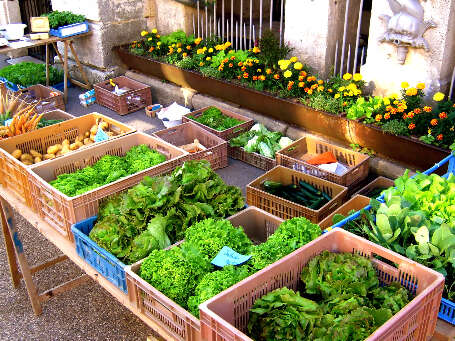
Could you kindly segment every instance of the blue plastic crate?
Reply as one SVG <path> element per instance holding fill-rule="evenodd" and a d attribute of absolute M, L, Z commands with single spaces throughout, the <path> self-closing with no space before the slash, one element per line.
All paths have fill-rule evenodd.
<path fill-rule="evenodd" d="M 127 293 L 127 289 L 125 269 L 126 265 L 110 253 L 99 246 L 92 240 L 88 236 L 95 224 L 98 216 L 94 216 L 84 220 L 73 225 L 72 225 L 71 229 L 74 236 L 76 246 L 76 250 L 79 256 L 83 259 L 108 280 L 124 292 Z"/>
<path fill-rule="evenodd" d="M 18 85 L 13 83 L 2 77 L 0 77 L 0 82 L 4 83 L 7 89 L 15 92 L 22 88 Z"/>
<path fill-rule="evenodd" d="M 51 34 L 49 35 L 60 37 L 58 38 L 63 38 L 81 34 L 85 33 L 89 31 L 89 26 L 87 21 L 83 21 L 85 22 L 72 24 L 70 25 L 62 26 L 57 29 L 50 29 L 49 33 Z M 82 25 L 86 26 L 84 28 L 73 33 L 68 34 L 64 34 L 63 31 L 69 28 L 77 27 Z"/>
<path fill-rule="evenodd" d="M 62 92 L 64 91 L 64 81 L 61 82 L 54 85 L 51 85 L 51 87 Z M 72 83 L 68 80 L 67 81 L 67 86 L 68 88 L 72 87 Z"/>

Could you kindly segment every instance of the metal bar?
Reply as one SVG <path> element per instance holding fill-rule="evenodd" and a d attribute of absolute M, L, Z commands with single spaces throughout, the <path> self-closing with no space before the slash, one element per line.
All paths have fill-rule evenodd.
<path fill-rule="evenodd" d="M 193 28 L 193 35 L 196 36 L 195 24 L 195 20 L 194 13 L 192 18 Z"/>
<path fill-rule="evenodd" d="M 350 68 L 351 51 L 351 44 L 349 44 L 348 47 L 347 61 L 346 68 L 347 72 L 349 72 Z"/>
<path fill-rule="evenodd" d="M 334 70 L 333 75 L 336 76 L 337 72 L 338 57 L 338 53 L 339 43 L 337 39 L 336 43 L 335 52 L 334 66 Z"/>
<path fill-rule="evenodd" d="M 365 53 L 365 45 L 362 49 L 361 60 L 361 67 L 364 63 Z"/>
<path fill-rule="evenodd" d="M 213 23 L 214 27 L 214 35 L 215 37 L 218 36 L 219 33 L 217 32 L 217 28 L 216 11 L 216 0 L 213 5 L 214 7 L 214 19 Z"/>
<path fill-rule="evenodd" d="M 234 44 L 234 36 L 233 38 L 234 34 L 234 9 L 233 0 L 231 0 L 231 41 L 232 39 L 231 43 Z"/>
<path fill-rule="evenodd" d="M 221 32 L 220 28 L 221 26 L 220 20 L 218 18 L 218 34 L 216 35 L 220 36 Z M 221 38 L 223 39 L 222 35 Z"/>
<path fill-rule="evenodd" d="M 344 74 L 343 73 L 344 65 L 345 54 L 346 46 L 346 39 L 348 22 L 348 18 L 349 10 L 350 0 L 347 0 L 346 2 L 345 17 L 344 25 L 342 49 L 341 60 L 340 71 L 340 75 Z"/>
<path fill-rule="evenodd" d="M 212 28 L 211 24 L 212 20 L 211 21 L 211 16 L 209 16 L 209 22 L 210 24 L 208 25 L 209 29 L 209 37 L 212 37 Z"/>
<path fill-rule="evenodd" d="M 204 28 L 203 21 L 203 17 L 202 15 L 200 19 L 201 31 L 201 38 L 204 39 Z"/>
<path fill-rule="evenodd" d="M 270 23 L 269 27 L 270 31 L 272 31 L 273 25 L 273 0 L 270 0 Z"/>
<path fill-rule="evenodd" d="M 209 35 L 208 26 L 209 26 L 208 23 L 208 8 L 206 4 L 205 9 L 205 18 L 206 34 L 206 38 L 209 38 L 208 33 Z"/>
<path fill-rule="evenodd" d="M 227 39 L 225 40 L 230 41 L 229 38 L 229 31 L 230 33 L 229 28 L 229 18 L 227 21 L 227 28 L 226 26 L 227 30 Z"/>
<path fill-rule="evenodd" d="M 259 22 L 260 20 L 259 25 L 259 40 L 262 36 L 262 30 L 263 14 L 263 0 L 260 0 L 260 17 Z"/>
<path fill-rule="evenodd" d="M 240 13 L 239 30 L 239 34 L 240 44 L 238 48 L 241 49 L 243 49 L 242 30 L 243 28 L 242 21 L 243 23 L 243 0 L 240 0 Z"/>
<path fill-rule="evenodd" d="M 358 50 L 358 49 L 360 37 L 360 33 L 362 20 L 363 8 L 363 6 L 364 0 L 361 0 L 360 3 L 359 14 L 357 30 L 356 39 L 355 52 L 354 63 L 353 72 L 351 73 L 355 74 L 357 71 Z"/>
<path fill-rule="evenodd" d="M 250 17 L 249 34 L 249 49 L 253 48 L 252 47 L 252 36 L 253 18 L 253 5 L 252 0 L 250 0 Z"/>
<path fill-rule="evenodd" d="M 243 37 L 244 43 L 243 47 L 244 45 L 244 49 L 248 48 L 247 47 L 246 34 L 246 24 L 244 21 L 244 35 Z"/>
<path fill-rule="evenodd" d="M 280 46 L 282 46 L 283 34 L 283 24 L 284 8 L 284 0 L 281 0 L 281 6 L 280 23 Z"/>
<path fill-rule="evenodd" d="M 224 42 L 225 40 L 225 0 L 222 0 L 222 38 Z"/>
<path fill-rule="evenodd" d="M 255 27 L 253 23 L 253 46 L 255 46 L 256 38 L 255 31 Z"/>
<path fill-rule="evenodd" d="M 197 0 L 197 15 L 198 29 L 197 27 L 198 38 L 201 37 L 200 30 L 200 7 L 199 0 Z"/>
<path fill-rule="evenodd" d="M 236 28 L 235 33 L 236 31 L 235 44 L 235 50 L 238 50 L 239 48 L 239 26 L 237 20 L 236 22 Z"/>
<path fill-rule="evenodd" d="M 450 97 L 451 99 L 454 94 L 453 90 L 454 91 L 455 75 L 455 68 L 454 66 L 452 77 L 451 84 L 449 92 L 449 97 L 448 95 L 449 99 Z"/>

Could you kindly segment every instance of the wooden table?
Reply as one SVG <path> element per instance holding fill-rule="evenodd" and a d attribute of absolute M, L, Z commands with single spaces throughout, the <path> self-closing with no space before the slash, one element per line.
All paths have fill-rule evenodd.
<path fill-rule="evenodd" d="M 26 48 L 27 49 L 45 45 L 46 49 L 46 85 L 49 86 L 49 45 L 52 45 L 63 65 L 64 73 L 64 94 L 65 102 L 67 102 L 68 91 L 67 84 L 69 78 L 68 73 L 68 49 L 70 49 L 80 71 L 85 83 L 72 79 L 69 80 L 74 84 L 89 90 L 93 87 L 92 86 L 89 81 L 75 50 L 73 44 L 73 40 L 91 35 L 91 31 L 77 35 L 63 38 L 52 36 L 48 39 L 36 40 L 29 40 L 29 45 L 21 47 L 0 47 L 0 54 L 4 54 Z M 59 41 L 64 43 L 64 54 L 63 57 L 58 50 L 56 45 Z M 29 39 L 29 34 L 25 36 Z"/>
<path fill-rule="evenodd" d="M 4 189 L 0 184 L 0 210 L 2 221 L 2 228 L 12 281 L 15 288 L 19 286 L 20 279 L 23 277 L 32 307 L 36 315 L 42 314 L 41 304 L 53 297 L 70 289 L 86 281 L 89 277 L 93 279 L 154 331 L 165 340 L 175 340 L 161 326 L 153 322 L 142 313 L 129 301 L 128 296 L 105 278 L 77 255 L 74 244 L 57 232 L 11 192 Z M 21 215 L 64 254 L 45 262 L 30 268 L 26 260 L 22 244 L 16 229 L 13 214 L 13 209 Z M 39 294 L 38 289 L 31 278 L 34 273 L 65 260 L 69 259 L 82 269 L 86 274 Z M 431 340 L 440 340 L 444 341 L 455 340 L 455 326 L 449 324 L 442 320 L 438 319 L 435 333 Z"/>

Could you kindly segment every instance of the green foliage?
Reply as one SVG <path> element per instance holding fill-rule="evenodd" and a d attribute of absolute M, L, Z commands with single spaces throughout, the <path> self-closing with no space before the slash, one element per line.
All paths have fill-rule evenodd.
<path fill-rule="evenodd" d="M 407 124 L 402 120 L 390 120 L 383 124 L 381 128 L 382 128 L 382 130 L 388 133 L 399 136 L 400 135 L 405 136 L 409 135 L 409 132 Z"/>
<path fill-rule="evenodd" d="M 151 178 L 147 177 L 139 184 L 108 199 L 101 205 L 98 216 L 98 220 L 90 234 L 91 239 L 125 263 L 131 263 L 146 256 L 157 244 L 150 237 L 159 235 L 157 239 L 160 248 L 164 247 L 165 236 L 157 231 L 161 231 L 164 223 L 166 236 L 173 243 L 183 239 L 187 227 L 198 221 L 208 218 L 223 218 L 231 215 L 243 208 L 244 202 L 240 189 L 232 186 L 227 186 L 217 174 L 211 170 L 210 165 L 207 161 L 190 161 L 177 168 L 171 175 Z"/>
<path fill-rule="evenodd" d="M 190 296 L 188 300 L 188 310 L 195 316 L 199 318 L 199 305 L 235 284 L 239 282 L 250 275 L 247 267 L 243 266 L 237 267 L 230 265 L 216 271 L 204 275 L 194 291 L 194 295 Z"/>
<path fill-rule="evenodd" d="M 309 101 L 304 102 L 314 109 L 324 111 L 335 114 L 339 114 L 343 112 L 343 107 L 341 99 L 336 99 L 332 97 L 327 96 L 322 93 L 317 93 L 309 97 Z"/>
<path fill-rule="evenodd" d="M 221 72 L 217 69 L 213 68 L 209 66 L 205 66 L 207 67 L 201 67 L 199 71 L 201 72 L 203 76 L 218 79 L 222 78 L 221 77 Z"/>
<path fill-rule="evenodd" d="M 183 47 L 194 42 L 194 36 L 192 35 L 186 35 L 185 31 L 179 30 L 166 35 L 160 36 L 160 40 L 163 46 L 171 46 L 172 44 L 176 44 L 181 43 Z"/>
<path fill-rule="evenodd" d="M 280 47 L 280 43 L 273 32 L 269 30 L 265 30 L 262 35 L 261 39 L 259 41 L 258 45 L 261 51 L 261 52 L 258 56 L 259 61 L 267 67 L 273 68 L 277 65 L 278 61 L 286 58 L 293 49 L 286 44 L 283 44 Z"/>
<path fill-rule="evenodd" d="M 188 117 L 200 123 L 216 130 L 221 131 L 231 128 L 243 123 L 243 121 L 224 115 L 218 108 L 214 107 L 210 107 L 202 113 L 202 115 L 195 116 L 190 114 Z"/>
<path fill-rule="evenodd" d="M 14 65 L 10 65 L 0 69 L 0 77 L 4 78 L 13 83 L 19 85 L 23 87 L 28 87 L 32 85 L 39 84 L 46 84 L 46 69 L 44 64 L 38 64 L 31 62 L 22 62 Z M 51 66 L 50 65 L 49 71 L 49 75 L 50 85 L 54 85 L 63 81 L 63 72 Z"/>
<path fill-rule="evenodd" d="M 372 120 L 374 115 L 379 112 L 384 110 L 383 98 L 379 96 L 369 97 L 366 99 L 362 97 L 358 98 L 354 104 L 348 108 L 347 113 L 347 118 L 353 120 L 365 118 L 367 120 Z"/>
<path fill-rule="evenodd" d="M 52 125 L 57 124 L 58 124 L 64 121 L 65 120 L 53 119 L 46 119 L 43 117 L 38 124 L 38 129 L 41 128 Z M 3 124 L 1 121 L 0 124 Z"/>
<path fill-rule="evenodd" d="M 175 65 L 180 68 L 187 70 L 191 70 L 196 68 L 197 66 L 197 65 L 194 60 L 190 57 L 186 57 L 181 60 L 176 62 Z"/>
<path fill-rule="evenodd" d="M 84 22 L 86 20 L 85 16 L 73 14 L 72 12 L 66 11 L 53 11 L 53 12 L 41 15 L 49 18 L 49 24 L 52 29 L 56 29 L 59 27 L 68 25 L 78 23 Z"/>
<path fill-rule="evenodd" d="M 241 227 L 236 228 L 227 220 L 219 220 L 207 219 L 194 224 L 185 231 L 185 243 L 191 244 L 193 246 L 210 262 L 219 252 L 224 246 L 228 246 L 235 251 L 241 254 L 247 254 L 252 244 Z"/>
<path fill-rule="evenodd" d="M 93 189 L 115 181 L 128 175 L 136 173 L 164 162 L 166 158 L 163 154 L 151 149 L 146 145 L 139 145 L 131 148 L 124 157 L 109 155 L 104 156 L 92 166 L 88 166 L 73 173 L 68 174 L 66 173 L 60 175 L 54 180 L 50 182 L 51 185 L 66 195 L 71 197 L 79 195 Z"/>

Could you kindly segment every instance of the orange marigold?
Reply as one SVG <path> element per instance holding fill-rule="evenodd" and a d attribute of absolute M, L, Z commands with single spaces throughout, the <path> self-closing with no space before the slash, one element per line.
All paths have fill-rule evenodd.
<path fill-rule="evenodd" d="M 245 72 L 243 75 L 243 78 L 248 79 L 249 75 L 249 74 Z"/>
<path fill-rule="evenodd" d="M 414 113 L 417 114 L 419 114 L 423 111 L 419 108 L 415 108 L 417 109 L 414 109 Z"/>
<path fill-rule="evenodd" d="M 274 77 L 275 80 L 277 80 L 281 77 L 277 74 L 275 74 Z"/>
<path fill-rule="evenodd" d="M 436 119 L 432 119 L 430 122 L 430 123 L 432 126 L 436 126 L 438 124 L 438 120 Z"/>
<path fill-rule="evenodd" d="M 424 111 L 428 113 L 432 111 L 432 108 L 428 106 L 426 106 L 423 108 L 423 112 Z"/>
<path fill-rule="evenodd" d="M 412 119 L 413 117 L 414 119 L 414 112 L 409 112 L 407 116 L 407 117 Z"/>
<path fill-rule="evenodd" d="M 239 62 L 238 65 L 240 67 L 244 66 L 243 65 L 243 62 Z"/>
<path fill-rule="evenodd" d="M 303 88 L 305 85 L 305 83 L 303 82 L 299 82 L 298 86 L 301 88 Z"/>
<path fill-rule="evenodd" d="M 266 68 L 266 74 L 269 75 L 273 72 L 272 71 L 269 67 L 267 70 Z"/>
<path fill-rule="evenodd" d="M 442 139 L 443 141 L 443 134 L 439 134 L 438 136 L 437 134 L 437 140 L 441 141 Z"/>
<path fill-rule="evenodd" d="M 444 119 L 448 117 L 447 113 L 446 112 L 442 112 L 439 114 L 439 118 L 442 119 Z"/>
<path fill-rule="evenodd" d="M 384 119 L 388 120 L 390 118 L 390 114 L 388 113 L 387 112 L 384 116 Z"/>
<path fill-rule="evenodd" d="M 416 125 L 414 123 L 410 123 L 408 126 L 409 129 L 411 130 L 415 129 Z"/>
<path fill-rule="evenodd" d="M 253 76 L 253 81 L 257 81 L 258 79 L 258 77 L 257 76 Z"/>
<path fill-rule="evenodd" d="M 246 71 L 246 67 L 244 65 L 241 69 L 241 71 L 244 71 L 242 72 Z"/>
<path fill-rule="evenodd" d="M 375 120 L 378 122 L 382 120 L 382 115 L 379 114 L 375 116 Z"/>
<path fill-rule="evenodd" d="M 229 67 L 232 68 L 233 66 L 233 64 L 231 63 L 229 63 Z"/>
<path fill-rule="evenodd" d="M 299 75 L 305 77 L 307 76 L 307 72 L 303 71 L 301 71 Z"/>

